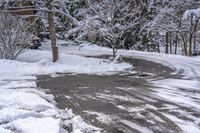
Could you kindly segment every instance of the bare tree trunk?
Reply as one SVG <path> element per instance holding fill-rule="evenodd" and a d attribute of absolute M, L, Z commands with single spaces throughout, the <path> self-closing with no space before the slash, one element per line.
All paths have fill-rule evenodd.
<path fill-rule="evenodd" d="M 193 48 L 195 51 L 196 47 L 196 30 L 195 30 L 193 42 Z"/>
<path fill-rule="evenodd" d="M 182 41 L 183 41 L 184 51 L 185 55 L 188 55 L 187 48 L 187 38 L 184 37 L 184 35 L 181 35 Z M 182 32 L 182 34 L 183 34 L 183 33 Z M 186 34 L 187 34 L 187 33 L 186 32 Z"/>
<path fill-rule="evenodd" d="M 170 54 L 172 54 L 172 32 L 169 32 L 169 44 L 170 50 Z"/>
<path fill-rule="evenodd" d="M 189 51 L 188 56 L 192 56 L 192 40 L 193 36 L 191 32 L 190 31 L 189 40 Z"/>
<path fill-rule="evenodd" d="M 176 33 L 175 46 L 175 50 L 174 54 L 177 54 L 178 40 L 178 33 Z"/>
<path fill-rule="evenodd" d="M 181 32 L 180 33 L 180 39 L 182 39 L 183 45 L 184 54 L 187 55 L 187 33 Z M 183 27 L 182 26 L 182 21 L 183 21 L 182 17 L 183 11 L 180 11 L 179 14 L 179 28 Z M 182 45 L 181 43 L 181 47 L 182 49 Z"/>
<path fill-rule="evenodd" d="M 194 35 L 193 40 L 193 48 L 195 51 L 196 47 L 196 41 L 197 33 L 197 29 L 198 23 L 200 18 L 199 18 L 195 21 L 194 30 L 193 37 Z"/>
<path fill-rule="evenodd" d="M 169 52 L 168 46 L 169 44 L 169 34 L 170 33 L 166 32 L 166 46 L 165 53 L 168 54 Z"/>
<path fill-rule="evenodd" d="M 193 16 L 191 16 L 190 24 L 190 28 L 189 39 L 189 51 L 188 56 L 192 56 L 192 46 L 193 32 Z"/>
<path fill-rule="evenodd" d="M 58 58 L 58 49 L 56 45 L 56 34 L 54 22 L 53 13 L 52 12 L 48 12 L 48 20 L 49 26 L 50 36 L 51 42 L 52 54 L 53 62 L 55 62 Z M 52 9 L 53 8 L 49 5 L 48 9 L 51 11 Z"/>
<path fill-rule="evenodd" d="M 158 53 L 160 53 L 160 46 L 158 42 L 157 46 L 158 50 Z"/>

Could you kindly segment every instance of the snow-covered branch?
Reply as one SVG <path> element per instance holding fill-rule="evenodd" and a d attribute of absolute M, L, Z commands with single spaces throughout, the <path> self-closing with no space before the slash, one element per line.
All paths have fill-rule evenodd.
<path fill-rule="evenodd" d="M 9 59 L 14 59 L 27 47 L 30 42 L 31 38 L 30 40 L 31 35 L 28 31 L 29 25 L 21 19 L 4 12 L 0 12 L 0 50 L 0 58 Z"/>

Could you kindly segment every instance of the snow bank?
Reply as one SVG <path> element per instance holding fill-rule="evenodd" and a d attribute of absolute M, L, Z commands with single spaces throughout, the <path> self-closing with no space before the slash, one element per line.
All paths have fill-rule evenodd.
<path fill-rule="evenodd" d="M 0 132 L 4 133 L 8 132 L 12 132 L 14 130 L 18 132 L 27 133 L 46 133 L 47 131 L 50 133 L 59 133 L 60 127 L 60 118 L 56 118 L 57 115 L 58 117 L 58 113 L 54 104 L 48 101 L 43 97 L 41 96 L 47 96 L 45 97 L 51 98 L 52 96 L 41 92 L 34 89 L 0 89 L 0 108 L 1 106 L 0 115 Z"/>
<path fill-rule="evenodd" d="M 102 130 L 86 123 L 84 121 L 80 116 L 73 114 L 72 110 L 60 110 L 56 108 L 54 100 L 52 95 L 46 94 L 40 90 L 36 90 L 35 88 L 28 88 L 29 84 L 28 82 L 26 87 L 24 82 L 24 86 L 18 89 L 14 88 L 8 89 L 9 88 L 4 89 L 0 89 L 0 122 L 0 133 L 11 133 L 13 130 L 17 132 L 26 133 L 58 133 L 67 132 L 61 127 L 66 126 L 72 126 L 72 131 L 75 133 L 82 133 L 86 132 L 91 133 L 98 133 Z M 0 82 L 0 88 L 2 84 L 5 87 L 7 83 L 9 84 L 11 83 L 6 81 L 4 82 Z M 22 81 L 12 81 L 15 82 L 20 82 L 15 84 L 17 85 Z"/>
<path fill-rule="evenodd" d="M 72 55 L 61 52 L 59 60 L 55 63 L 51 63 L 51 53 L 48 49 L 46 50 L 29 50 L 18 57 L 16 61 L 10 60 L 1 59 L 0 62 L 0 124 L 0 132 L 5 133 L 9 133 L 14 131 L 18 132 L 27 133 L 60 133 L 66 129 L 62 129 L 63 125 L 68 126 L 72 125 L 72 131 L 75 133 L 79 133 L 86 132 L 97 133 L 102 130 L 88 124 L 84 122 L 82 118 L 73 114 L 71 110 L 66 110 L 63 112 L 55 107 L 54 96 L 46 94 L 40 90 L 38 90 L 35 81 L 36 78 L 35 75 L 52 74 L 59 73 L 76 73 L 99 74 L 114 74 L 132 68 L 131 64 L 123 63 L 110 63 L 106 60 L 94 58 L 89 58 L 77 55 Z M 67 119 L 65 118 L 67 115 Z"/>
<path fill-rule="evenodd" d="M 21 91 L 20 91 L 16 89 L 1 89 L 0 94 L 1 95 L 0 100 L 0 106 L 3 107 L 9 107 L 14 106 L 16 108 L 23 107 L 24 109 L 37 111 L 41 111 L 45 110 L 49 108 L 53 108 L 53 105 L 52 105 L 45 100 L 40 97 L 37 95 L 29 92 Z"/>
<path fill-rule="evenodd" d="M 59 133 L 60 131 L 60 121 L 59 119 L 55 119 L 51 117 L 43 118 L 37 118 L 30 117 L 23 119 L 19 119 L 10 123 L 5 125 L 4 127 L 7 128 L 15 129 L 17 131 L 25 133 L 47 133 L 45 132 L 52 133 Z"/>
<path fill-rule="evenodd" d="M 89 58 L 76 55 L 72 55 L 63 53 L 60 54 L 60 58 L 59 59 L 56 63 L 52 63 L 51 60 L 51 53 L 50 51 L 38 50 L 30 50 L 18 57 L 17 61 L 2 60 L 1 59 L 0 64 L 3 64 L 0 68 L 5 69 L 5 70 L 2 75 L 6 75 L 10 73 L 14 73 L 22 75 L 38 75 L 54 73 L 59 72 L 70 73 L 74 73 L 95 74 L 114 74 L 118 72 L 124 71 L 132 68 L 132 65 L 125 63 L 118 63 L 108 62 L 108 60 L 99 59 L 95 58 Z M 11 68 L 8 71 L 7 67 Z M 20 62 L 22 61 L 27 61 L 25 62 Z"/>
<path fill-rule="evenodd" d="M 186 78 L 195 79 L 200 77 L 200 67 L 199 69 L 200 63 L 200 57 L 189 57 L 178 55 L 174 55 L 158 53 L 146 52 L 131 50 L 118 50 L 117 54 L 119 54 L 126 57 L 137 58 L 143 59 L 159 63 L 170 68 L 174 70 L 175 71 L 171 74 L 178 74 L 185 77 Z M 79 55 L 106 55 L 104 54 L 110 55 L 112 54 L 112 50 L 108 48 L 106 48 L 100 47 L 96 45 L 83 44 L 82 43 L 81 48 L 76 46 L 72 47 L 65 47 L 59 48 L 66 52 L 67 53 L 71 53 Z"/>

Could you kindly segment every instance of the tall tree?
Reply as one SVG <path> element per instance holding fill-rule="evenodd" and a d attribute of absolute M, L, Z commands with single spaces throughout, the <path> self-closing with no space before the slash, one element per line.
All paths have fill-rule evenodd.
<path fill-rule="evenodd" d="M 174 53 L 178 53 L 177 52 L 178 43 L 182 43 L 178 40 L 182 40 L 183 46 L 182 44 L 184 51 L 185 55 L 188 55 L 188 41 L 189 43 L 188 36 L 189 36 L 188 31 L 189 31 L 188 27 L 189 27 L 183 20 L 183 14 L 186 10 L 197 7 L 200 5 L 200 2 L 195 0 L 184 0 L 178 1 L 174 0 L 170 1 L 166 0 L 163 4 L 158 4 L 162 6 L 159 6 L 158 9 L 159 9 L 156 16 L 154 17 L 153 21 L 150 22 L 150 31 L 161 33 L 165 33 L 166 39 L 165 38 L 166 44 L 165 42 L 166 48 L 166 52 L 167 54 L 169 50 L 168 50 L 170 46 L 170 53 L 172 53 L 172 43 L 175 43 Z M 189 53 L 191 54 L 191 50 L 189 50 L 190 51 Z"/>
<path fill-rule="evenodd" d="M 192 54 L 192 47 L 193 45 L 193 50 L 197 49 L 196 48 L 196 35 L 199 27 L 198 26 L 200 19 L 200 8 L 196 8 L 198 9 L 186 10 L 183 16 L 184 21 L 186 25 L 187 28 L 188 26 L 188 32 L 189 30 L 188 34 L 189 44 L 189 50 L 188 55 L 191 56 Z"/>
<path fill-rule="evenodd" d="M 132 34 L 133 29 L 137 27 L 140 22 L 139 20 L 141 16 L 142 12 L 141 7 L 142 9 L 143 4 L 140 2 L 128 0 L 99 0 L 101 1 L 86 0 L 86 4 L 88 7 L 88 12 L 89 12 L 86 17 L 82 21 L 83 24 L 82 27 L 77 27 L 69 31 L 69 33 L 73 34 L 77 33 L 78 35 L 77 39 L 81 40 L 94 41 L 94 43 L 99 43 L 112 48 L 113 55 L 115 58 L 118 47 L 119 48 L 128 48 L 128 39 L 132 38 L 132 37 L 136 36 Z"/>

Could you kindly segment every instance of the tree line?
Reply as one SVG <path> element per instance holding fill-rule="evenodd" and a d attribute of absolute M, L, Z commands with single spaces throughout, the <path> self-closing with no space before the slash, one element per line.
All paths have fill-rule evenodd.
<path fill-rule="evenodd" d="M 63 37 L 61 39 L 72 40 L 79 43 L 85 41 L 99 45 L 109 47 L 113 49 L 113 56 L 117 55 L 116 54 L 118 48 L 156 52 L 163 52 L 173 54 L 179 54 L 191 56 L 194 50 L 196 50 L 198 43 L 200 43 L 199 21 L 200 17 L 200 0 L 29 0 L 35 7 L 37 21 L 31 24 L 35 27 L 36 34 L 42 31 L 50 31 L 51 45 L 52 46 L 53 60 L 54 62 L 58 57 L 58 51 L 56 43 L 56 33 Z M 1 0 L 0 5 L 1 10 L 5 12 L 8 7 L 15 7 L 21 5 L 19 4 L 25 0 Z M 37 25 L 41 25 L 39 29 Z"/>

